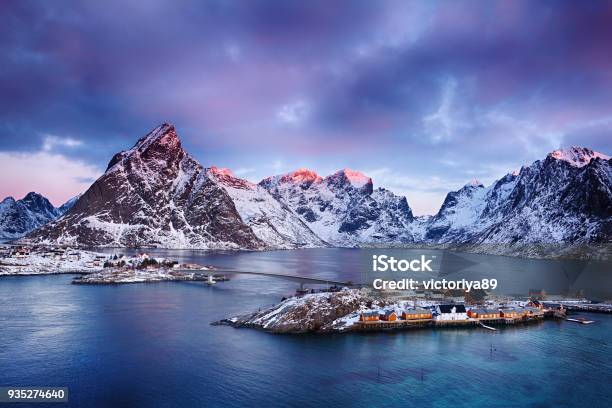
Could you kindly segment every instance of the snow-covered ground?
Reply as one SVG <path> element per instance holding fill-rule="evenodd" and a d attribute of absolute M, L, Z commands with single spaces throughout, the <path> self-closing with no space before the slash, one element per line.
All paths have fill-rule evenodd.
<path fill-rule="evenodd" d="M 73 283 L 84 284 L 109 284 L 132 283 L 171 281 L 187 281 L 204 280 L 207 278 L 200 272 L 190 272 L 176 271 L 166 268 L 159 268 L 154 270 L 140 269 L 110 268 L 102 271 L 82 276 L 74 280 Z"/>
<path fill-rule="evenodd" d="M 109 255 L 88 251 L 79 250 L 74 252 L 79 256 L 67 256 L 66 259 L 57 259 L 53 256 L 45 256 L 45 252 L 33 253 L 22 258 L 11 257 L 9 258 L 0 258 L 0 276 L 11 275 L 55 274 L 58 273 L 87 273 L 102 270 L 104 261 L 98 262 L 98 265 L 94 265 L 96 258 L 101 259 L 105 259 Z"/>

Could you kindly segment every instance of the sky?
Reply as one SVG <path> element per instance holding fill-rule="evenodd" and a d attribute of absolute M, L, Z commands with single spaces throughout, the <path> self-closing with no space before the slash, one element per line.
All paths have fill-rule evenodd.
<path fill-rule="evenodd" d="M 205 166 L 229 167 L 238 176 L 254 181 L 307 166 L 324 176 L 344 167 L 359 170 L 372 177 L 375 185 L 405 196 L 416 214 L 435 214 L 447 193 L 476 178 L 486 185 L 560 147 L 583 146 L 611 155 L 612 149 L 612 1 L 318 1 L 158 1 L 53 1 L 5 0 L 0 3 L 0 196 L 22 197 L 32 189 L 48 197 L 56 205 L 83 191 L 101 174 L 114 153 L 131 147 L 139 138 L 164 121 L 174 124 L 186 150 Z"/>

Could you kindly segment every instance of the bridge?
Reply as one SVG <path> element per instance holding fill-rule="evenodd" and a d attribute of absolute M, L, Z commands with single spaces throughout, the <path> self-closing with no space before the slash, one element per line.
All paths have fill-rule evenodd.
<path fill-rule="evenodd" d="M 188 269 L 177 269 L 181 272 L 200 273 L 204 275 L 208 275 L 208 279 L 209 283 L 214 283 L 213 275 L 249 275 L 278 278 L 295 282 L 300 283 L 300 289 L 303 289 L 304 284 L 311 284 L 326 285 L 330 286 L 335 285 L 341 287 L 347 286 L 350 287 L 358 287 L 363 285 L 348 281 L 339 281 L 333 280 L 299 276 L 286 274 L 254 271 L 248 271 L 228 269 L 214 269 L 210 270 Z"/>

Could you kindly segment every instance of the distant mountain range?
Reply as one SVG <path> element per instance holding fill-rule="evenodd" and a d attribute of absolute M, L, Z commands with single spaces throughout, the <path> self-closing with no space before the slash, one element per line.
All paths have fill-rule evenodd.
<path fill-rule="evenodd" d="M 21 237 L 49 222 L 56 219 L 62 215 L 72 207 L 79 197 L 74 197 L 56 209 L 49 201 L 49 200 L 40 194 L 34 192 L 30 192 L 22 199 L 16 200 L 12 197 L 6 197 L 0 204 L 0 240 L 8 240 Z"/>
<path fill-rule="evenodd" d="M 610 157 L 586 148 L 576 147 L 552 152 L 545 158 L 501 178 L 487 188 L 476 181 L 448 194 L 439 212 L 434 216 L 414 217 L 406 199 L 383 188 L 375 188 L 372 179 L 359 172 L 345 169 L 323 178 L 307 168 L 267 178 L 257 184 L 235 177 L 229 169 L 204 168 L 184 150 L 173 126 L 164 123 L 139 140 L 131 149 L 116 154 L 111 160 L 105 173 L 63 214 L 51 206 L 33 207 L 40 223 L 25 221 L 26 228 L 10 230 L 13 237 L 45 224 L 27 236 L 24 242 L 98 246 L 148 246 L 172 248 L 231 249 L 266 249 L 335 246 L 345 247 L 377 245 L 405 246 L 426 245 L 442 246 L 457 245 L 473 250 L 478 246 L 486 245 L 489 252 L 532 256 L 536 246 L 572 247 L 585 244 L 609 243 L 612 236 L 612 174 Z M 10 224 L 19 224 L 20 216 L 14 215 Z M 35 216 L 13 212 L 30 220 Z"/>

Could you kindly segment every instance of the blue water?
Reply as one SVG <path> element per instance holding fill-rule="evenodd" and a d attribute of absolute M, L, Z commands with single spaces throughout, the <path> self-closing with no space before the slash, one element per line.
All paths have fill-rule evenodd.
<path fill-rule="evenodd" d="M 493 332 L 483 329 L 426 330 L 372 334 L 291 336 L 273 335 L 253 330 L 209 325 L 213 321 L 273 304 L 294 290 L 296 283 L 257 276 L 240 276 L 212 287 L 190 282 L 101 286 L 70 285 L 71 275 L 0 278 L 0 386 L 69 386 L 70 405 L 88 407 L 312 406 L 539 407 L 612 407 L 612 348 L 609 337 L 612 332 L 612 317 L 605 315 L 587 315 L 598 323 L 587 325 L 550 321 Z M 301 268 L 303 273 L 331 278 L 352 275 L 344 269 L 349 262 L 339 263 L 338 256 L 352 258 L 356 252 L 320 250 L 207 256 L 206 262 L 244 268 L 276 268 L 277 272 Z M 175 255 L 193 260 L 202 255 L 187 253 Z"/>

